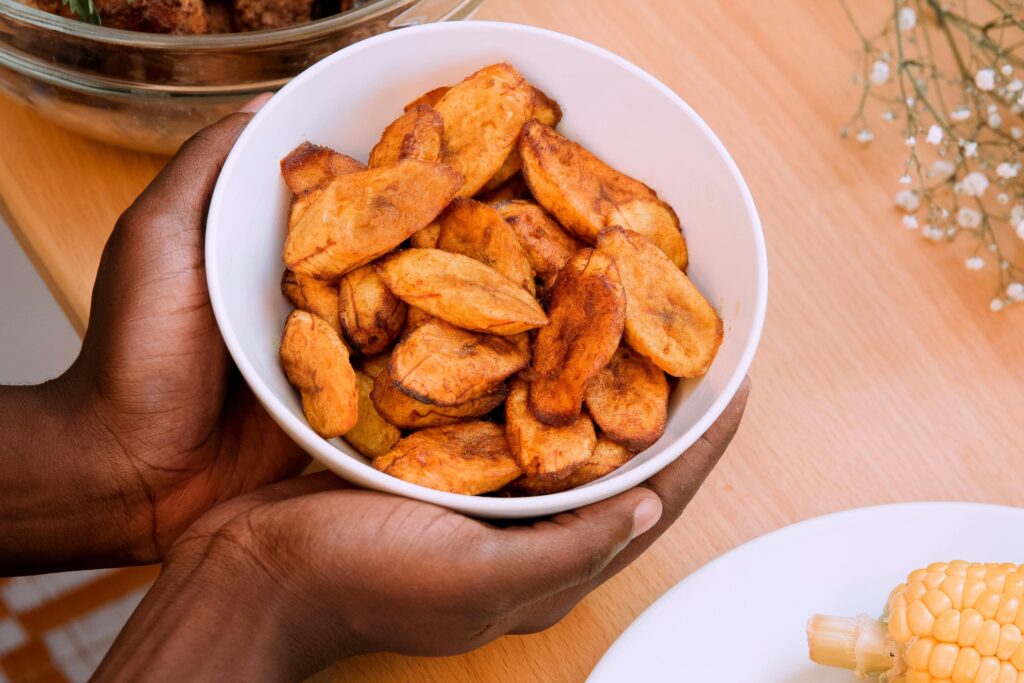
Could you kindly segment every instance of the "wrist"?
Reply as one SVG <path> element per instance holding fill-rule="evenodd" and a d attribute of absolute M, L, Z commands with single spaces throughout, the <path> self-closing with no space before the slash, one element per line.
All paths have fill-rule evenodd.
<path fill-rule="evenodd" d="M 95 680 L 226 680 L 271 681 L 301 680 L 353 651 L 345 647 L 346 638 L 333 627 L 333 642 L 325 648 L 322 633 L 315 633 L 315 615 L 303 609 L 307 605 L 273 574 L 247 543 L 227 534 L 215 533 L 210 540 L 196 538 L 170 552 L 157 581 L 125 627 L 98 670 Z"/>

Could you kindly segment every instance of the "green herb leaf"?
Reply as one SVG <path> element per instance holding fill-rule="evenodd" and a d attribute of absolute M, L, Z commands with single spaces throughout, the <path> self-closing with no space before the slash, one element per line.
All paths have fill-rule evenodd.
<path fill-rule="evenodd" d="M 93 0 L 62 0 L 63 5 L 70 8 L 71 12 L 81 21 L 96 25 L 101 25 L 101 18 Z"/>

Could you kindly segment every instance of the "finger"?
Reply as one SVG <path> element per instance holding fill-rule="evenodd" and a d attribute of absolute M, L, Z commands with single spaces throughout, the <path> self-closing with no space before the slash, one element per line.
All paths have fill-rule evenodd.
<path fill-rule="evenodd" d="M 129 215 L 133 217 L 138 214 L 148 219 L 158 216 L 166 220 L 168 225 L 202 227 L 210 197 L 222 166 L 235 141 L 252 117 L 251 113 L 239 112 L 230 115 L 196 133 L 185 143 L 128 211 Z"/>
<path fill-rule="evenodd" d="M 632 540 L 652 527 L 662 514 L 661 500 L 650 491 L 638 487 L 609 499 L 526 526 L 491 530 L 497 536 L 495 566 L 502 568 L 499 580 L 506 584 L 504 588 L 520 602 L 528 602 L 587 583 L 600 574 L 616 555 Z"/>
<path fill-rule="evenodd" d="M 640 486 L 657 494 L 663 505 L 663 515 L 649 531 L 635 538 L 589 581 L 567 589 L 523 609 L 520 615 L 520 623 L 513 633 L 533 633 L 555 624 L 587 595 L 631 563 L 656 541 L 678 518 L 715 465 L 727 449 L 740 424 L 751 388 L 750 378 L 745 378 L 733 399 L 709 430 L 689 449 L 667 467 Z"/>

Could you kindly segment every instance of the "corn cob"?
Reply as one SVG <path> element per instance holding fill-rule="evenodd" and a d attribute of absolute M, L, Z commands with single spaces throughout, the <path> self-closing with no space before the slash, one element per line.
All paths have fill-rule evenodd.
<path fill-rule="evenodd" d="M 850 618 L 816 615 L 809 620 L 807 632 L 811 660 L 821 664 L 851 669 L 860 679 L 878 673 L 880 683 L 1024 683 L 1024 565 L 955 562 L 937 563 L 913 572 L 890 595 L 880 621 L 866 615 Z"/>

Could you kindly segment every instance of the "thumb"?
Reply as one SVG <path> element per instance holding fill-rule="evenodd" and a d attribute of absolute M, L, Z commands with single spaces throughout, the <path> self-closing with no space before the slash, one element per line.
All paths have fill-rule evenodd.
<path fill-rule="evenodd" d="M 662 516 L 662 502 L 653 491 L 638 487 L 606 500 L 523 527 L 508 527 L 499 531 L 504 537 L 499 545 L 504 550 L 501 562 L 511 573 L 512 583 L 525 593 L 524 600 L 535 599 L 590 582 L 635 538 L 652 528 Z"/>

